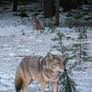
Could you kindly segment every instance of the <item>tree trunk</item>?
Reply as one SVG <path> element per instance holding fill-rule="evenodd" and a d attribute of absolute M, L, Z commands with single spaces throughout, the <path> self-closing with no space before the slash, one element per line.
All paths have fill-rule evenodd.
<path fill-rule="evenodd" d="M 88 4 L 88 0 L 84 0 L 84 4 Z"/>
<path fill-rule="evenodd" d="M 59 8 L 60 0 L 55 0 L 55 5 L 56 9 L 55 16 L 55 24 L 56 26 L 59 25 Z"/>
<path fill-rule="evenodd" d="M 77 6 L 79 6 L 83 0 L 60 0 L 60 5 L 65 9 L 62 11 L 66 11 L 65 12 L 70 10 L 71 9 L 77 8 Z"/>
<path fill-rule="evenodd" d="M 44 15 L 46 18 L 53 17 L 55 14 L 55 7 L 54 0 L 44 0 Z"/>
<path fill-rule="evenodd" d="M 13 0 L 13 11 L 17 11 L 17 6 L 18 2 L 17 4 L 18 0 Z"/>

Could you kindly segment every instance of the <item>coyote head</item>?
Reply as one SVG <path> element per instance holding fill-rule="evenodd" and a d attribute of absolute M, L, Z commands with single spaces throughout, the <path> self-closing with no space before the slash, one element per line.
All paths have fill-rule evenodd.
<path fill-rule="evenodd" d="M 61 72 L 65 71 L 64 70 L 64 65 L 63 65 L 65 58 L 67 55 L 68 54 L 59 55 L 50 53 L 49 51 L 46 56 L 46 66 L 50 69 L 54 71 Z"/>

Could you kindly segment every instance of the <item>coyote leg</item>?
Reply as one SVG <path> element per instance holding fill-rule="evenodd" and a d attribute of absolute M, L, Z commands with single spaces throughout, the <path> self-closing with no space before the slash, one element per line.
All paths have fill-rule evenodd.
<path fill-rule="evenodd" d="M 42 80 L 41 83 L 41 92 L 45 92 L 45 81 Z"/>
<path fill-rule="evenodd" d="M 27 84 L 23 84 L 22 92 L 26 92 Z"/>
<path fill-rule="evenodd" d="M 22 88 L 22 92 L 26 92 L 26 89 L 28 85 L 29 84 L 33 81 L 30 79 L 26 80 L 24 80 L 23 83 Z"/>
<path fill-rule="evenodd" d="M 53 82 L 52 85 L 53 92 L 57 92 L 57 82 Z"/>

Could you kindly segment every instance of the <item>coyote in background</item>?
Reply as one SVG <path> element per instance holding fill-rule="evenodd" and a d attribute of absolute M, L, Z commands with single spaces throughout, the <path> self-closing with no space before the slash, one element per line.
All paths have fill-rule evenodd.
<path fill-rule="evenodd" d="M 22 89 L 22 92 L 26 92 L 26 89 L 28 85 L 29 84 L 33 81 L 31 80 L 35 80 L 39 82 L 40 82 L 41 86 L 41 92 L 45 92 L 45 83 L 52 82 L 52 86 L 53 92 L 56 92 L 57 90 L 57 80 L 58 82 L 60 72 L 63 72 L 64 71 L 64 67 L 63 63 L 66 56 L 66 54 L 62 55 L 53 54 L 49 52 L 48 52 L 46 56 L 42 58 L 38 56 L 35 56 L 25 57 L 21 63 L 20 63 L 16 73 L 15 83 L 15 87 L 17 92 Z"/>
<path fill-rule="evenodd" d="M 44 26 L 43 28 L 39 21 L 36 17 L 37 16 L 32 15 L 33 28 L 34 31 L 34 29 L 39 30 L 45 30 Z"/>

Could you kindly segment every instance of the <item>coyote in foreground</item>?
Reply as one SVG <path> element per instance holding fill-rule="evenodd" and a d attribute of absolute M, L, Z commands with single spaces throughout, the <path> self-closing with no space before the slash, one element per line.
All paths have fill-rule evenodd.
<path fill-rule="evenodd" d="M 39 82 L 40 82 L 41 86 L 41 92 L 45 92 L 45 83 L 51 82 L 52 84 L 52 86 L 53 92 L 56 92 L 57 90 L 57 80 L 58 82 L 60 72 L 63 72 L 64 71 L 64 67 L 63 63 L 65 58 L 67 54 L 61 55 L 53 54 L 49 52 L 48 52 L 46 56 L 42 58 L 38 56 L 35 56 L 25 57 L 21 63 L 20 63 L 16 73 L 15 83 L 15 87 L 17 92 L 22 89 L 22 92 L 26 92 L 26 89 L 28 85 L 29 84 L 33 81 L 31 80 L 35 80 Z"/>
<path fill-rule="evenodd" d="M 33 15 L 32 17 L 33 27 L 33 31 L 34 29 L 39 30 L 45 30 L 44 26 L 43 28 L 39 21 L 36 17 L 36 16 Z"/>

